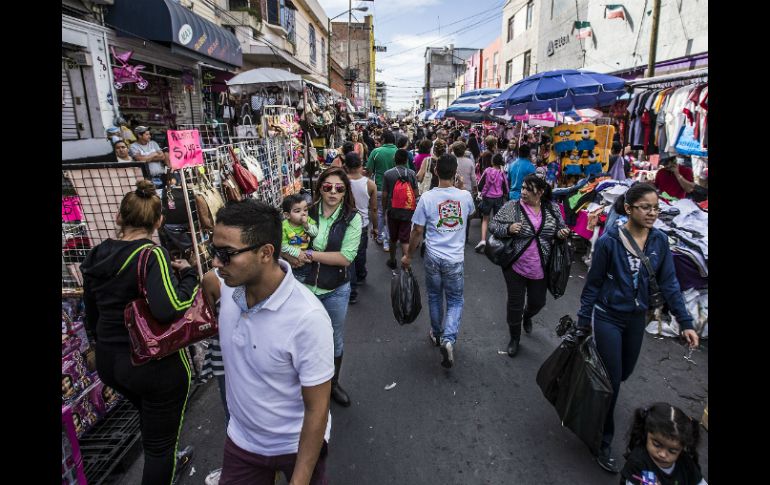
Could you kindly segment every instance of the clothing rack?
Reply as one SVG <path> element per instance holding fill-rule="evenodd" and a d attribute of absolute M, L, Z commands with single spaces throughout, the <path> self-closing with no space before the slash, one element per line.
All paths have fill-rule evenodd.
<path fill-rule="evenodd" d="M 702 82 L 708 82 L 708 68 L 704 68 L 697 70 L 667 75 L 632 81 L 627 83 L 627 87 L 632 91 L 639 88 L 644 89 L 673 87 L 677 87 Z"/>

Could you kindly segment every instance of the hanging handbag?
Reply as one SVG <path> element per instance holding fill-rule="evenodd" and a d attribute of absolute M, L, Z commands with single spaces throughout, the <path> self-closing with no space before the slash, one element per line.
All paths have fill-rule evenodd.
<path fill-rule="evenodd" d="M 505 268 L 511 266 L 516 255 L 514 251 L 514 237 L 498 238 L 490 232 L 484 250 L 485 254 L 492 263 Z"/>
<path fill-rule="evenodd" d="M 649 275 L 649 287 L 650 292 L 648 300 L 648 307 L 653 310 L 662 307 L 666 303 L 665 298 L 659 288 L 654 271 L 648 257 L 643 252 L 626 228 L 621 227 L 621 230 L 625 236 L 629 241 L 637 256 L 645 266 Z"/>
<path fill-rule="evenodd" d="M 264 174 L 260 163 L 257 158 L 250 154 L 243 148 L 240 159 L 246 166 L 249 172 L 251 172 L 257 179 L 258 183 L 261 183 L 264 179 Z"/>
<path fill-rule="evenodd" d="M 257 127 L 253 123 L 251 116 L 247 114 L 241 118 L 241 125 L 236 126 L 236 136 L 242 138 L 256 138 L 257 134 Z"/>
<path fill-rule="evenodd" d="M 200 177 L 201 181 L 197 188 L 196 187 L 197 193 L 200 193 L 206 201 L 211 217 L 212 222 L 216 224 L 216 216 L 218 212 L 224 205 L 224 201 L 220 193 L 212 185 L 209 179 L 202 173 Z"/>
<path fill-rule="evenodd" d="M 124 310 L 124 320 L 130 339 L 132 365 L 138 366 L 154 359 L 160 359 L 178 351 L 194 343 L 216 335 L 218 331 L 218 323 L 213 311 L 201 289 L 197 291 L 192 304 L 182 317 L 169 324 L 161 324 L 153 315 L 147 300 L 146 278 L 148 261 L 153 248 L 148 246 L 140 252 L 137 267 L 137 275 L 140 297 L 130 302 Z"/>
<path fill-rule="evenodd" d="M 235 153 L 232 147 L 227 147 L 232 161 L 232 173 L 243 194 L 248 195 L 258 190 L 258 182 L 255 176 L 245 168 L 241 164 L 239 159 Z"/>

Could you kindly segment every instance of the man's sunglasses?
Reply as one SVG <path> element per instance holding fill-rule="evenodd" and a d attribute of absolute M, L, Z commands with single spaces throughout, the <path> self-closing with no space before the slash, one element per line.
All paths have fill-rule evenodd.
<path fill-rule="evenodd" d="M 267 243 L 260 243 L 250 246 L 236 250 L 232 250 L 221 248 L 216 247 L 213 243 L 209 242 L 208 245 L 209 252 L 212 258 L 218 258 L 224 266 L 228 265 L 232 257 L 245 252 L 257 249 Z"/>
<path fill-rule="evenodd" d="M 321 191 L 328 193 L 332 191 L 332 189 L 335 189 L 336 193 L 342 194 L 345 193 L 345 184 L 341 183 L 331 184 L 333 183 L 323 183 L 321 187 Z"/>

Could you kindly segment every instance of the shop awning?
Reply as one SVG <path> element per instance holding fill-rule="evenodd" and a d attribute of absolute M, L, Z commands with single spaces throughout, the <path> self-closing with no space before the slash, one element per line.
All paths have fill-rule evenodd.
<path fill-rule="evenodd" d="M 332 93 L 332 90 L 328 87 L 324 85 L 317 83 L 307 79 L 304 79 L 305 83 L 306 83 L 316 88 L 326 92 L 328 93 Z"/>
<path fill-rule="evenodd" d="M 115 29 L 120 37 L 135 37 L 165 44 L 171 48 L 172 53 L 205 62 L 224 69 L 234 69 L 243 65 L 240 43 L 234 34 L 194 13 L 173 0 L 115 0 L 115 5 L 106 8 L 105 20 L 108 26 Z"/>
<path fill-rule="evenodd" d="M 289 67 L 294 73 L 303 75 L 312 73 L 311 68 L 298 60 L 281 49 L 266 45 L 256 44 L 252 43 L 243 54 L 247 57 L 248 61 L 260 66 L 280 68 Z"/>

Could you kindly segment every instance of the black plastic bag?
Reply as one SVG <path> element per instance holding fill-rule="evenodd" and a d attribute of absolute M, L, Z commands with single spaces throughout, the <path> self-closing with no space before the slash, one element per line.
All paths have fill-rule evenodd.
<path fill-rule="evenodd" d="M 569 279 L 572 260 L 572 251 L 568 241 L 556 238 L 554 244 L 548 266 L 547 283 L 547 287 L 552 296 L 556 299 L 564 295 Z"/>
<path fill-rule="evenodd" d="M 613 393 L 609 376 L 599 355 L 593 337 L 578 336 L 573 330 L 567 335 L 559 346 L 539 369 L 536 380 L 547 400 L 553 404 L 564 426 L 574 432 L 587 446 L 594 455 L 598 454 L 602 438 L 604 423 L 611 401 Z"/>
<path fill-rule="evenodd" d="M 411 270 L 401 268 L 398 272 L 394 272 L 391 281 L 391 299 L 393 312 L 396 319 L 400 325 L 411 323 L 417 319 L 422 307 L 419 287 L 418 283 Z"/>

